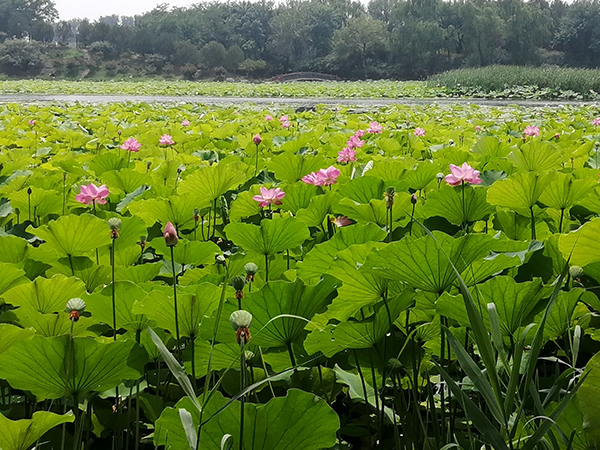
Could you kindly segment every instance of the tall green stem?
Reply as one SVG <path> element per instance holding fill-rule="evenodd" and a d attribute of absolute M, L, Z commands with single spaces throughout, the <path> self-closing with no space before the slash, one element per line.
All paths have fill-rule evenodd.
<path fill-rule="evenodd" d="M 358 373 L 361 380 L 361 382 L 363 390 L 364 398 L 366 407 L 369 408 L 369 403 L 367 391 L 366 384 L 361 368 L 358 358 L 357 353 L 355 349 L 353 349 L 353 353 Z M 369 432 L 368 440 L 368 444 L 370 450 L 372 447 L 370 433 Z"/>
<path fill-rule="evenodd" d="M 256 177 L 258 172 L 259 154 L 259 145 L 256 145 L 256 157 L 255 168 L 255 172 L 254 177 Z"/>
<path fill-rule="evenodd" d="M 177 345 L 176 343 L 176 349 L 177 357 L 180 358 L 180 336 L 178 318 L 177 288 L 177 276 L 175 267 L 174 254 L 174 246 L 170 246 L 172 268 L 173 280 L 174 302 L 175 324 Z"/>
<path fill-rule="evenodd" d="M 112 304 L 113 326 L 113 340 L 117 340 L 117 330 L 116 307 L 115 282 L 115 240 L 113 237 L 111 248 L 111 280 L 112 278 L 111 286 Z"/>
<path fill-rule="evenodd" d="M 240 342 L 241 353 L 240 360 L 240 368 L 241 372 L 240 375 L 240 383 L 241 387 L 240 392 L 243 392 L 245 388 L 245 374 L 246 370 L 245 353 L 244 347 L 245 345 L 245 338 L 242 338 Z M 244 423 L 244 413 L 245 397 L 243 394 L 240 399 L 240 427 L 239 446 L 239 450 L 243 450 Z"/>
<path fill-rule="evenodd" d="M 531 236 L 532 234 L 532 240 L 536 240 L 536 233 L 535 218 L 533 209 L 533 205 L 531 208 L 530 206 L 531 219 L 531 223 L 532 231 Z"/>

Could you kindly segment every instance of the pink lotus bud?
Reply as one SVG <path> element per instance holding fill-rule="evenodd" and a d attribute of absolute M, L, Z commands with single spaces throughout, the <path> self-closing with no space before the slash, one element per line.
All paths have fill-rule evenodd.
<path fill-rule="evenodd" d="M 259 134 L 256 134 L 253 138 L 253 140 L 254 144 L 258 146 L 262 141 L 262 140 Z"/>
<path fill-rule="evenodd" d="M 34 125 L 35 127 L 36 121 L 32 119 L 33 120 L 29 120 L 28 123 L 29 125 L 33 127 Z"/>
<path fill-rule="evenodd" d="M 169 246 L 173 246 L 177 245 L 178 241 L 177 231 L 171 222 L 168 222 L 166 226 L 165 227 L 163 236 L 165 240 L 166 245 Z"/>

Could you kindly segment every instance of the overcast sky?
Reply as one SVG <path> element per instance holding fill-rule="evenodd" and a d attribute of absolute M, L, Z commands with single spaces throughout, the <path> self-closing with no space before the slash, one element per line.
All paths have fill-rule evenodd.
<path fill-rule="evenodd" d="M 100 17 L 115 14 L 129 16 L 139 14 L 151 10 L 158 4 L 163 3 L 167 3 L 173 6 L 186 6 L 201 2 L 201 0 L 166 0 L 162 1 L 158 0 L 55 0 L 56 7 L 62 20 L 68 20 L 74 18 L 83 18 L 96 19 Z"/>

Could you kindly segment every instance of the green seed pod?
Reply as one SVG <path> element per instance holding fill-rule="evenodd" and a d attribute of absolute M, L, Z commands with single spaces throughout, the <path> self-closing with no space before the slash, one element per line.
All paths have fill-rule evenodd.
<path fill-rule="evenodd" d="M 67 302 L 66 307 L 66 311 L 69 313 L 73 312 L 71 311 L 76 311 L 81 312 L 85 310 L 86 306 L 85 302 L 80 298 L 72 298 Z"/>
<path fill-rule="evenodd" d="M 439 181 L 443 180 L 445 176 L 444 173 L 440 173 L 442 172 L 438 173 L 437 173 L 436 177 Z"/>
<path fill-rule="evenodd" d="M 117 229 L 118 231 L 122 226 L 122 221 L 118 218 L 115 217 L 108 220 L 108 224 L 110 229 L 113 230 Z"/>
<path fill-rule="evenodd" d="M 241 328 L 250 328 L 252 321 L 252 315 L 248 311 L 242 310 L 237 310 L 232 313 L 230 317 L 230 322 L 233 329 L 237 330 Z"/>
<path fill-rule="evenodd" d="M 247 361 L 251 361 L 255 356 L 256 355 L 252 352 L 248 350 L 245 350 L 244 352 L 245 360 Z"/>
<path fill-rule="evenodd" d="M 584 273 L 583 269 L 579 266 L 571 266 L 569 269 L 569 273 L 572 279 L 579 279 Z"/>
<path fill-rule="evenodd" d="M 251 262 L 249 263 L 247 263 L 244 267 L 245 273 L 248 275 L 255 275 L 258 271 L 259 269 L 257 265 Z"/>
<path fill-rule="evenodd" d="M 245 278 L 243 277 L 237 276 L 231 278 L 231 285 L 237 290 L 235 291 L 240 291 L 244 289 L 245 283 Z"/>

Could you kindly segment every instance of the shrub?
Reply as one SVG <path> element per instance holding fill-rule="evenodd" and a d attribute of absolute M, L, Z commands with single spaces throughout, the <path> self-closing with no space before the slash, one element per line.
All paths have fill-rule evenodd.
<path fill-rule="evenodd" d="M 91 54 L 104 60 L 110 59 L 114 56 L 116 52 L 114 46 L 110 42 L 104 41 L 96 41 L 89 46 L 89 50 Z"/>
<path fill-rule="evenodd" d="M 258 60 L 246 59 L 238 66 L 238 70 L 242 73 L 249 76 L 259 76 L 263 75 L 267 72 L 268 64 L 263 60 Z"/>
<path fill-rule="evenodd" d="M 42 48 L 40 44 L 34 41 L 30 42 L 15 39 L 5 41 L 0 47 L 0 67 L 3 72 L 14 75 L 39 73 L 44 65 L 44 60 Z"/>
<path fill-rule="evenodd" d="M 223 45 L 215 41 L 212 41 L 203 46 L 202 51 L 202 55 L 204 63 L 210 68 L 214 68 L 218 66 L 222 66 L 224 61 L 227 56 L 227 51 Z"/>

